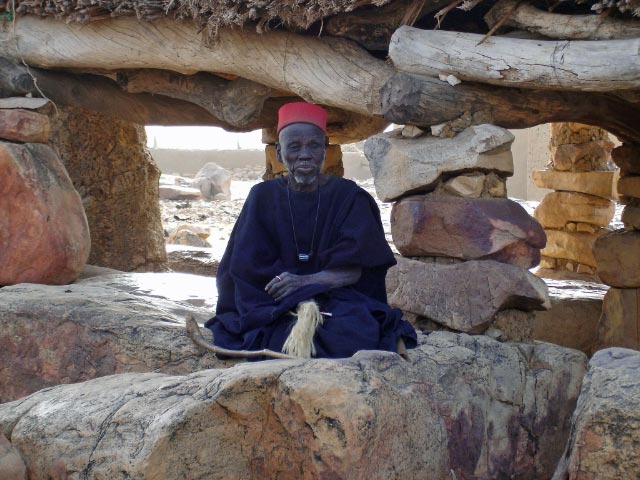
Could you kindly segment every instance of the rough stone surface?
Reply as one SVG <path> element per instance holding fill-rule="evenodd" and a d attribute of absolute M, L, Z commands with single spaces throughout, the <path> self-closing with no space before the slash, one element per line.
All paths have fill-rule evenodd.
<path fill-rule="evenodd" d="M 612 152 L 612 158 L 614 162 L 620 169 L 622 174 L 631 174 L 640 175 L 640 145 L 627 143 L 615 148 Z"/>
<path fill-rule="evenodd" d="M 640 475 L 640 455 L 638 455 L 638 440 L 640 436 L 640 352 L 619 348 L 612 348 L 597 352 L 591 360 L 571 423 L 571 434 L 564 454 L 553 477 L 553 480 L 593 479 L 604 480 L 637 479 Z"/>
<path fill-rule="evenodd" d="M 215 163 L 211 162 L 204 165 L 196 174 L 192 183 L 192 187 L 199 189 L 203 199 L 208 200 L 213 200 L 216 196 L 221 194 L 227 199 L 231 199 L 231 186 L 232 176 L 230 172 Z"/>
<path fill-rule="evenodd" d="M 622 214 L 621 219 L 626 228 L 631 229 L 640 230 L 640 207 L 637 207 L 628 205 L 624 207 Z"/>
<path fill-rule="evenodd" d="M 147 149 L 144 127 L 118 120 L 103 115 L 68 107 L 58 107 L 59 114 L 52 118 L 52 145 L 58 152 L 73 182 L 83 201 L 91 234 L 91 251 L 88 263 L 124 271 L 161 269 L 166 259 L 159 204 L 158 181 L 160 174 Z"/>
<path fill-rule="evenodd" d="M 444 190 L 448 193 L 458 196 L 469 198 L 479 198 L 483 191 L 485 175 L 481 173 L 473 173 L 458 176 L 446 181 L 444 185 Z"/>
<path fill-rule="evenodd" d="M 597 339 L 594 350 L 604 349 L 610 347 L 621 347 L 640 350 L 640 289 L 630 288 L 622 289 L 610 288 L 604 299 L 604 303 L 598 329 Z"/>
<path fill-rule="evenodd" d="M 640 288 L 640 231 L 627 231 L 617 230 L 601 237 L 595 242 L 594 251 L 598 275 L 605 284 L 621 288 Z"/>
<path fill-rule="evenodd" d="M 430 136 L 413 139 L 402 138 L 398 133 L 392 132 L 371 137 L 365 142 L 364 153 L 368 160 L 374 179 L 377 196 L 383 201 L 390 201 L 409 193 L 432 190 L 442 175 L 449 175 L 470 170 L 488 172 L 493 171 L 505 176 L 513 175 L 513 161 L 510 149 L 514 138 L 512 134 L 506 130 L 492 125 L 481 125 L 467 128 L 452 139 L 442 139 Z"/>
<path fill-rule="evenodd" d="M 598 237 L 605 234 L 607 230 L 600 230 L 594 234 L 579 232 L 571 232 L 556 230 L 546 230 L 547 240 L 546 246 L 541 252 L 542 255 L 554 258 L 570 260 L 596 268 L 596 259 L 593 253 L 594 245 Z"/>
<path fill-rule="evenodd" d="M 440 332 L 427 337 L 424 344 L 411 351 L 409 363 L 391 352 L 360 352 L 350 359 L 281 361 L 246 364 L 224 370 L 208 370 L 181 377 L 156 374 L 124 374 L 38 392 L 22 401 L 0 405 L 0 431 L 11 437 L 13 445 L 21 451 L 33 479 L 51 478 L 51 471 L 58 471 L 58 478 L 113 478 L 117 476 L 134 480 L 157 478 L 221 479 L 240 478 L 368 479 L 421 478 L 446 479 L 549 478 L 567 440 L 570 419 L 587 365 L 583 353 L 547 344 L 531 345 L 502 344 L 489 338 Z"/>
<path fill-rule="evenodd" d="M 181 225 L 171 232 L 167 241 L 169 244 L 186 246 L 197 247 L 210 247 L 210 244 L 205 240 L 209 237 L 209 233 L 204 231 L 204 229 L 195 226 L 185 225 Z"/>
<path fill-rule="evenodd" d="M 487 328 L 498 311 L 510 308 L 531 309 L 545 309 L 550 307 L 547 287 L 544 281 L 522 268 L 493 261 L 470 261 L 452 265 L 441 265 L 434 263 L 428 263 L 397 257 L 398 264 L 390 269 L 387 275 L 387 288 L 389 304 L 402 310 L 426 317 L 453 330 L 471 333 L 481 333 Z"/>
<path fill-rule="evenodd" d="M 565 144 L 552 148 L 552 164 L 554 169 L 560 171 L 583 172 L 602 170 L 609 170 L 609 163 L 611 160 L 611 154 L 614 144 L 607 140 L 601 140 L 597 141 L 592 141 L 576 144 Z"/>
<path fill-rule="evenodd" d="M 0 432 L 0 480 L 27 480 L 27 469 L 18 451 L 11 444 L 4 435 Z"/>
<path fill-rule="evenodd" d="M 498 313 L 492 326 L 500 331 L 500 340 L 507 341 L 521 341 L 530 342 L 535 340 L 547 342 L 569 348 L 577 349 L 587 354 L 591 354 L 597 337 L 598 326 L 603 304 L 603 299 L 608 288 L 603 285 L 585 281 L 544 279 L 549 289 L 550 306 L 549 310 L 527 312 L 516 310 L 506 310 Z"/>
<path fill-rule="evenodd" d="M 540 249 L 545 245 L 546 238 L 542 227 L 527 213 L 523 207 L 509 199 L 497 198 L 468 199 L 446 195 L 431 194 L 413 196 L 402 199 L 393 206 L 391 217 L 391 231 L 394 243 L 400 253 L 405 256 L 445 256 L 463 259 L 491 259 L 528 268 L 538 265 Z"/>
<path fill-rule="evenodd" d="M 617 186 L 617 190 L 618 194 L 630 197 L 640 198 L 640 175 L 633 175 L 631 176 L 621 176 L 618 181 Z"/>
<path fill-rule="evenodd" d="M 167 265 L 172 271 L 214 277 L 216 276 L 219 265 L 220 259 L 211 249 L 205 248 L 189 247 L 174 245 L 167 245 Z"/>
<path fill-rule="evenodd" d="M 77 278 L 86 262 L 90 247 L 89 229 L 81 201 L 58 157 L 52 149 L 42 144 L 18 144 L 0 141 L 0 286 L 24 282 L 59 284 L 69 283 Z"/>
<path fill-rule="evenodd" d="M 567 223 L 572 222 L 582 222 L 596 225 L 604 227 L 608 225 L 612 219 L 615 213 L 615 204 L 610 200 L 600 197 L 573 192 L 551 192 L 546 195 L 534 212 L 534 216 L 540 223 L 543 227 L 552 228 L 564 228 Z"/>
<path fill-rule="evenodd" d="M 565 144 L 577 144 L 594 141 L 603 140 L 609 140 L 609 135 L 605 130 L 599 127 L 573 122 L 560 122 L 551 124 L 551 146 L 554 147 Z"/>
<path fill-rule="evenodd" d="M 48 117 L 40 113 L 22 109 L 0 109 L 0 138 L 11 141 L 35 143 L 46 143 L 49 139 L 51 131 L 51 126 Z"/>
<path fill-rule="evenodd" d="M 542 170 L 542 171 L 532 171 L 532 178 L 536 186 L 553 190 L 577 192 L 598 196 L 605 198 L 613 198 L 613 188 L 614 172 L 608 171 L 583 172 L 579 173 Z"/>
<path fill-rule="evenodd" d="M 67 383 L 73 383 L 116 373 L 158 371 L 175 374 L 184 374 L 201 369 L 225 365 L 210 354 L 201 352 L 185 334 L 184 317 L 189 313 L 201 322 L 210 316 L 213 309 L 213 300 L 197 296 L 197 291 L 206 288 L 214 292 L 214 281 L 210 278 L 203 281 L 193 275 L 140 273 L 103 275 L 83 280 L 76 284 L 60 287 L 24 284 L 0 289 L 0 402 L 16 399 L 46 387 Z M 181 300 L 166 300 L 172 296 Z"/>

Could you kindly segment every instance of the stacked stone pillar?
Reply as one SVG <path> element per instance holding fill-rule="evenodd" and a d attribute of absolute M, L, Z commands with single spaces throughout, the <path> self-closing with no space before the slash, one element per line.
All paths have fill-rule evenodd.
<path fill-rule="evenodd" d="M 277 159 L 276 150 L 277 135 L 275 129 L 268 128 L 262 130 L 262 141 L 266 144 L 265 149 L 266 166 L 263 180 L 268 180 L 282 176 L 287 173 L 286 167 Z M 344 176 L 344 169 L 342 157 L 342 151 L 340 145 L 328 145 L 326 151 L 326 157 L 322 173 L 329 174 L 340 177 Z"/>
<path fill-rule="evenodd" d="M 47 114 L 52 108 L 48 101 L 36 98 L 0 98 L 0 266 L 0 286 L 22 283 L 64 284 L 72 282 L 80 275 L 89 255 L 90 242 L 89 231 L 82 203 L 62 163 L 54 151 L 47 144 L 52 129 Z"/>
<path fill-rule="evenodd" d="M 546 195 L 534 213 L 535 218 L 541 223 L 547 236 L 547 245 L 542 251 L 541 267 L 590 275 L 595 274 L 596 264 L 593 249 L 596 240 L 608 232 L 605 228 L 611 221 L 615 212 L 612 189 L 614 173 L 610 167 L 612 144 L 609 140 L 607 132 L 599 128 L 576 123 L 552 123 L 551 150 L 551 160 L 547 170 L 533 172 L 533 179 L 538 187 L 557 190 Z"/>
<path fill-rule="evenodd" d="M 622 216 L 624 228 L 601 236 L 595 243 L 594 252 L 598 274 L 603 283 L 611 286 L 604 298 L 603 309 L 599 324 L 597 340 L 595 350 L 615 346 L 640 350 L 640 144 L 630 144 L 626 143 L 613 150 L 613 160 L 620 168 L 620 177 L 617 183 L 617 190 L 621 203 L 625 204 Z"/>
<path fill-rule="evenodd" d="M 395 247 L 402 256 L 387 277 L 389 303 L 414 316 L 418 324 L 424 319 L 457 331 L 480 333 L 487 329 L 497 313 L 505 309 L 542 309 L 549 305 L 546 284 L 527 270 L 538 264 L 540 252 L 545 243 L 545 235 L 539 224 L 518 204 L 506 198 L 505 178 L 513 174 L 513 161 L 510 148 L 514 138 L 507 130 L 491 125 L 481 125 L 468 128 L 452 138 L 441 138 L 426 134 L 415 136 L 415 126 L 372 137 L 365 144 L 365 154 L 369 160 L 378 197 L 383 201 L 394 203 L 391 216 L 391 231 Z"/>

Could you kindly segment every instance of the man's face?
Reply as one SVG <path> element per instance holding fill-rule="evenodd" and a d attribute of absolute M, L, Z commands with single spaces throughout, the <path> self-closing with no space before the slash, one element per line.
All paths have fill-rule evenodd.
<path fill-rule="evenodd" d="M 313 184 L 317 179 L 324 163 L 326 150 L 325 143 L 325 133 L 315 125 L 304 123 L 294 123 L 282 129 L 279 135 L 279 142 L 276 148 L 278 159 L 282 162 L 298 184 L 307 185 Z"/>

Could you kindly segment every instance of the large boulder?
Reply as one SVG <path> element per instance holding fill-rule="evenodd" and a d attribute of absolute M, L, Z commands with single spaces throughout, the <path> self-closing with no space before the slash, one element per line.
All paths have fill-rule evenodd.
<path fill-rule="evenodd" d="M 546 236 L 541 226 L 517 202 L 504 198 L 481 198 L 473 199 L 443 195 L 431 194 L 404 198 L 394 204 L 391 216 L 391 228 L 394 244 L 400 253 L 405 256 L 445 256 L 467 260 L 476 259 L 490 259 L 529 268 L 538 264 L 540 257 L 539 250 L 545 246 Z"/>
<path fill-rule="evenodd" d="M 161 270 L 166 260 L 158 190 L 159 171 L 146 147 L 146 134 L 143 126 L 76 108 L 59 106 L 57 115 L 51 117 L 52 125 L 52 135 L 51 144 L 58 153 L 83 201 L 91 233 L 90 264 L 126 271 L 139 270 Z"/>
<path fill-rule="evenodd" d="M 582 172 L 577 173 L 546 170 L 532 172 L 532 179 L 537 187 L 555 190 L 576 192 L 588 194 L 606 198 L 614 198 L 613 190 L 614 172 L 610 171 L 604 171 Z"/>
<path fill-rule="evenodd" d="M 19 142 L 23 142 L 44 143 L 48 141 L 51 132 L 51 128 L 49 120 L 47 116 L 43 114 L 23 109 L 4 109 L 0 108 L 0 138 L 7 140 Z"/>
<path fill-rule="evenodd" d="M 51 148 L 42 144 L 18 144 L 0 141 L 0 286 L 25 282 L 55 284 L 65 284 L 77 279 L 89 256 L 90 242 L 89 228 L 80 198 L 59 159 Z"/>
<path fill-rule="evenodd" d="M 564 228 L 569 222 L 580 223 L 587 223 L 603 227 L 607 226 L 612 219 L 615 213 L 615 204 L 610 200 L 601 197 L 573 192 L 552 192 L 545 195 L 543 199 L 534 212 L 534 216 L 544 228 Z"/>
<path fill-rule="evenodd" d="M 63 287 L 23 284 L 0 289 L 0 366 L 0 402 L 16 399 L 46 387 L 67 383 L 73 383 L 116 373 L 157 371 L 180 374 L 227 364 L 198 349 L 185 334 L 184 317 L 189 314 L 202 321 L 212 315 L 215 288 L 212 280 L 184 274 L 119 274 L 102 275 L 81 280 L 77 283 Z"/>
<path fill-rule="evenodd" d="M 618 230 L 599 237 L 595 243 L 593 252 L 595 257 L 598 275 L 605 284 L 620 288 L 640 288 L 640 231 L 626 231 Z"/>
<path fill-rule="evenodd" d="M 206 200 L 212 200 L 215 198 L 222 198 L 231 199 L 231 186 L 232 176 L 230 172 L 215 163 L 211 162 L 204 165 L 197 173 L 191 185 L 194 188 L 199 189 L 202 198 Z"/>
<path fill-rule="evenodd" d="M 453 138 L 444 139 L 429 136 L 413 139 L 403 138 L 397 131 L 371 137 L 365 143 L 364 152 L 369 162 L 375 185 L 377 196 L 383 201 L 391 201 L 409 193 L 432 190 L 442 176 L 471 170 L 489 172 L 496 172 L 504 176 L 513 175 L 513 161 L 510 149 L 515 136 L 508 131 L 497 126 L 485 124 L 468 128 Z"/>
<path fill-rule="evenodd" d="M 638 452 L 638 440 L 640 436 L 640 352 L 619 348 L 612 348 L 597 352 L 591 360 L 571 423 L 571 433 L 566 450 L 553 476 L 553 480 L 588 479 L 609 480 L 636 479 L 640 477 L 640 456 Z"/>
<path fill-rule="evenodd" d="M 390 269 L 386 278 L 389 304 L 410 313 L 430 319 L 453 330 L 471 333 L 481 333 L 489 326 L 497 312 L 508 308 L 531 309 L 545 309 L 550 307 L 547 287 L 544 281 L 522 268 L 493 261 L 471 261 L 448 265 L 429 263 L 398 257 L 398 264 Z"/>
<path fill-rule="evenodd" d="M 0 428 L 20 452 L 33 479 L 73 477 L 146 479 L 155 478 L 226 479 L 230 478 L 381 479 L 395 478 L 468 479 L 486 480 L 500 478 L 538 479 L 550 477 L 568 437 L 569 422 L 587 365 L 583 353 L 547 344 L 529 345 L 503 344 L 487 338 L 441 332 L 430 335 L 421 346 L 411 351 L 409 363 L 394 353 L 369 351 L 344 360 L 281 360 L 245 364 L 225 370 L 207 370 L 183 377 L 150 373 L 116 375 L 79 384 L 57 387 L 37 393 L 21 401 L 0 405 Z"/>

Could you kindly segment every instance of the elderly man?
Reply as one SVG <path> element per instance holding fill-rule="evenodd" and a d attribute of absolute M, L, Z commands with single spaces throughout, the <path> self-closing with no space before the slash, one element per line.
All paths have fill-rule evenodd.
<path fill-rule="evenodd" d="M 412 326 L 402 319 L 401 312 L 386 305 L 385 274 L 395 261 L 384 235 L 378 208 L 371 196 L 352 181 L 321 174 L 326 152 L 326 111 L 319 106 L 300 102 L 284 105 L 279 112 L 277 158 L 288 168 L 287 176 L 264 182 L 253 187 L 234 228 L 217 274 L 218 300 L 216 315 L 204 325 L 213 331 L 215 345 L 234 350 L 272 350 L 296 355 L 335 358 L 349 357 L 359 350 L 374 349 L 405 352 L 403 348 L 416 346 L 416 334 Z M 312 343 L 305 353 L 290 347 L 303 316 L 302 305 L 314 306 L 317 321 L 305 335 L 311 335 Z"/>

